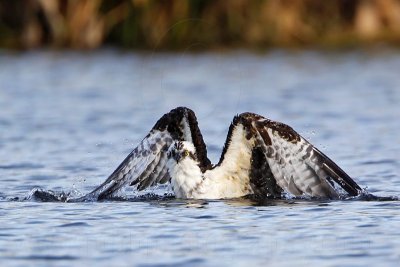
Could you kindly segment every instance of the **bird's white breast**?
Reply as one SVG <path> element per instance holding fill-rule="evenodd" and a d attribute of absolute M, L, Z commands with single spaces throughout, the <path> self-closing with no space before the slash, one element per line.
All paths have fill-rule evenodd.
<path fill-rule="evenodd" d="M 181 198 L 214 199 L 241 197 L 253 193 L 249 181 L 249 175 L 251 160 L 252 145 L 251 141 L 247 140 L 245 136 L 245 131 L 242 126 L 237 126 L 231 137 L 231 142 L 222 163 L 214 168 L 203 173 L 201 171 L 197 164 L 197 162 L 189 158 L 185 158 L 177 164 L 172 158 L 168 161 L 171 180 L 171 185 L 176 197 Z"/>
<path fill-rule="evenodd" d="M 231 141 L 225 154 L 223 162 L 214 169 L 206 171 L 204 175 L 210 183 L 209 189 L 208 191 L 210 195 L 219 195 L 219 198 L 231 198 L 244 196 L 253 193 L 249 180 L 249 174 L 251 166 L 251 158 L 252 154 L 253 140 L 247 140 L 245 136 L 246 132 L 242 125 L 237 125 L 231 136 Z"/>
<path fill-rule="evenodd" d="M 177 198 L 194 198 L 193 193 L 199 186 L 203 181 L 203 177 L 200 169 L 195 161 L 189 158 L 185 158 L 178 163 L 173 159 L 169 159 L 167 164 L 168 168 L 171 178 L 171 186 Z"/>

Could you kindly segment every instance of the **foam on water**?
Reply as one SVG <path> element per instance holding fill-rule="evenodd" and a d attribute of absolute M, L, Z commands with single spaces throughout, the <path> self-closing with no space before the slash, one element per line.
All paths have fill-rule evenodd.
<path fill-rule="evenodd" d="M 44 190 L 40 188 L 35 188 L 25 197 L 21 198 L 15 197 L 8 200 L 21 201 L 55 202 L 71 202 L 75 203 L 84 202 L 93 202 L 98 201 L 96 196 L 89 194 L 82 196 L 82 193 L 72 192 L 55 192 L 51 190 Z M 176 199 L 172 193 L 164 193 L 163 195 L 155 193 L 143 193 L 141 194 L 137 194 L 133 196 L 128 196 L 120 195 L 106 199 L 105 201 L 144 201 L 142 202 L 158 200 L 171 200 Z M 399 196 L 377 196 L 364 191 L 359 196 L 351 197 L 353 196 L 342 195 L 337 201 L 349 200 L 354 201 L 399 201 Z M 322 198 L 315 198 L 307 196 L 302 197 L 298 197 L 283 195 L 282 199 L 265 199 L 255 198 L 251 196 L 247 196 L 242 198 L 238 198 L 237 201 L 248 199 L 252 200 L 257 206 L 261 203 L 285 200 L 290 201 L 336 201 Z"/>

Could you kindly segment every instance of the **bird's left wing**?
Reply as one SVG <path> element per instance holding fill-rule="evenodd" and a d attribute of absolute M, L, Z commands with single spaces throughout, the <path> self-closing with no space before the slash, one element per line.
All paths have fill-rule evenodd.
<path fill-rule="evenodd" d="M 252 134 L 256 139 L 256 147 L 263 152 L 265 159 L 268 164 L 267 168 L 277 185 L 286 191 L 297 196 L 305 194 L 310 196 L 336 198 L 340 196 L 333 186 L 334 182 L 341 187 L 350 195 L 355 196 L 361 193 L 362 190 L 352 178 L 346 173 L 327 156 L 306 140 L 288 125 L 270 120 L 258 115 L 250 113 L 246 113 L 241 115 L 246 122 L 251 125 Z"/>

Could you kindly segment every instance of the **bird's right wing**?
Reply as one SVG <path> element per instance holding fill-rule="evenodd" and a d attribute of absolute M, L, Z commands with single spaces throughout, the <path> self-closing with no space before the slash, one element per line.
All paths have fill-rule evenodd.
<path fill-rule="evenodd" d="M 137 189 L 141 190 L 158 183 L 166 183 L 169 179 L 166 163 L 167 159 L 167 151 L 173 140 L 170 134 L 166 131 L 152 130 L 141 142 L 123 161 L 107 179 L 102 184 L 92 191 L 89 195 L 100 200 L 105 199 L 110 197 L 125 185 L 137 185 Z"/>
<path fill-rule="evenodd" d="M 166 166 L 168 147 L 175 141 L 191 141 L 195 146 L 202 168 L 208 167 L 211 163 L 207 157 L 207 153 L 203 138 L 199 129 L 196 117 L 193 111 L 184 107 L 178 107 L 165 114 L 159 119 L 150 132 L 140 143 L 123 161 L 108 178 L 104 182 L 85 197 L 99 200 L 108 198 L 112 196 L 125 185 L 130 185 L 135 186 L 139 191 L 152 186 L 165 183 L 170 180 L 168 169 Z"/>

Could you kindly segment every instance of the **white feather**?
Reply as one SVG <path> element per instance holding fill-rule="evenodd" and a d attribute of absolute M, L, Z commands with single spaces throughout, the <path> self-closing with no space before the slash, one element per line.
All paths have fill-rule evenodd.
<path fill-rule="evenodd" d="M 186 141 L 193 143 L 191 132 L 189 125 L 189 123 L 186 117 L 181 121 L 181 126 L 183 130 L 183 133 L 186 139 Z"/>
<path fill-rule="evenodd" d="M 186 157 L 178 163 L 173 159 L 170 159 L 167 164 L 170 172 L 172 189 L 178 198 L 216 199 L 241 197 L 253 193 L 249 183 L 249 177 L 251 153 L 254 140 L 248 141 L 245 136 L 245 131 L 242 125 L 238 125 L 233 132 L 230 145 L 225 155 L 225 160 L 217 167 L 207 171 L 203 174 L 200 169 L 197 162 L 190 157 Z M 194 153 L 195 149 L 192 143 L 188 142 L 182 142 L 185 149 Z"/>

